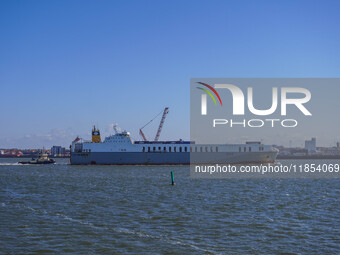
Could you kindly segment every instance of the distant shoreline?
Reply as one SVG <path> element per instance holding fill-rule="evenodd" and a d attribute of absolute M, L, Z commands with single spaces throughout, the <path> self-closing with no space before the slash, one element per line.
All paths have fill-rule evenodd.
<path fill-rule="evenodd" d="M 278 154 L 277 159 L 340 159 L 340 155 L 309 155 L 301 156 L 283 155 L 279 155 Z M 0 155 L 0 158 L 29 158 L 36 157 L 36 155 L 13 156 L 5 155 L 7 156 Z M 70 158 L 70 156 L 49 156 L 49 158 Z"/>

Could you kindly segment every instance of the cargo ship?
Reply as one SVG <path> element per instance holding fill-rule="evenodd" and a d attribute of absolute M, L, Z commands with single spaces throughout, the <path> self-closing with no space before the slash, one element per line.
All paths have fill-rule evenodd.
<path fill-rule="evenodd" d="M 197 144 L 193 141 L 185 141 L 181 140 L 175 141 L 158 141 L 166 115 L 168 112 L 168 108 L 165 109 L 154 141 L 148 141 L 145 136 L 142 130 L 146 125 L 140 129 L 140 134 L 144 140 L 135 142 L 131 137 L 130 133 L 126 131 L 120 131 L 114 126 L 115 134 L 108 136 L 102 142 L 99 129 L 94 126 L 92 130 L 92 141 L 85 141 L 78 137 L 73 141 L 70 147 L 71 153 L 70 161 L 72 165 L 184 165 L 200 163 L 201 164 L 217 163 L 221 164 L 262 163 L 274 163 L 278 153 L 277 149 L 269 145 L 264 145 L 260 142 L 248 142 L 244 144 Z"/>

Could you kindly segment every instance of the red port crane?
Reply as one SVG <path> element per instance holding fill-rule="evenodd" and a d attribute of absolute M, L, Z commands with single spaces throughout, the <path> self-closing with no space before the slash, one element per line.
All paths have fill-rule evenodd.
<path fill-rule="evenodd" d="M 167 114 L 168 114 L 168 109 L 169 109 L 167 106 L 164 110 L 161 121 L 160 122 L 158 130 L 156 135 L 154 141 L 158 141 L 163 125 Z"/>
<path fill-rule="evenodd" d="M 162 118 L 160 124 L 154 141 L 158 141 L 163 125 L 167 114 L 168 114 L 169 111 L 167 110 L 170 108 L 166 107 L 165 109 L 158 114 L 152 119 L 141 128 L 140 127 L 139 134 L 142 136 L 143 140 L 143 141 L 147 141 L 147 139 L 145 135 L 142 130 L 144 128 L 160 115 L 163 112 Z"/>

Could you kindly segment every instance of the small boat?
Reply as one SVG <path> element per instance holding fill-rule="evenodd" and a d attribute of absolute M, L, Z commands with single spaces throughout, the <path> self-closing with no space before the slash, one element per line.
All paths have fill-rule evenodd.
<path fill-rule="evenodd" d="M 55 160 L 48 158 L 48 154 L 40 152 L 37 159 L 32 158 L 32 160 L 28 161 L 21 161 L 17 163 L 21 164 L 54 164 L 55 162 Z"/>

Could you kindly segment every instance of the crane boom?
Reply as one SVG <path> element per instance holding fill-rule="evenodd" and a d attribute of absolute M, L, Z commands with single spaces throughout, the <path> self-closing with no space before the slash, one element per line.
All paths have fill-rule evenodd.
<path fill-rule="evenodd" d="M 142 130 L 142 127 L 139 131 L 139 134 L 142 136 L 143 140 L 143 141 L 147 141 L 147 139 Z"/>
<path fill-rule="evenodd" d="M 160 122 L 158 130 L 156 135 L 154 141 L 158 141 L 159 137 L 161 133 L 162 128 L 167 114 L 168 114 L 168 109 L 170 108 L 166 107 L 164 110 L 161 121 Z"/>
<path fill-rule="evenodd" d="M 142 130 L 143 129 L 148 125 L 162 113 L 162 111 L 160 112 L 152 119 L 141 128 L 140 127 L 139 134 L 142 136 L 143 140 L 143 141 L 147 141 L 147 139 L 145 135 Z"/>

